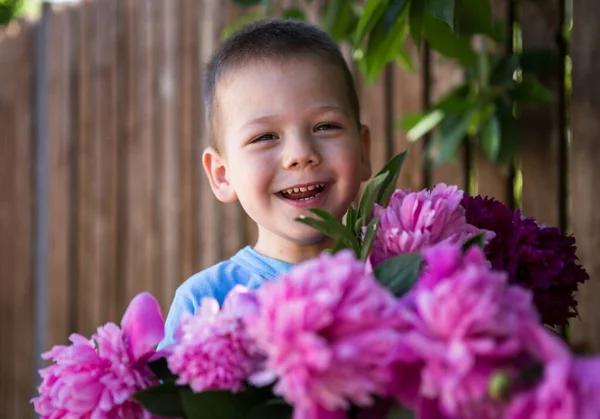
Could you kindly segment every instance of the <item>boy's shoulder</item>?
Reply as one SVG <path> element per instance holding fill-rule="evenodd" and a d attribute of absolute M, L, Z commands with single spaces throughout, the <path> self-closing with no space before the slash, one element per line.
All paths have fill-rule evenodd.
<path fill-rule="evenodd" d="M 213 297 L 221 304 L 229 291 L 238 284 L 250 288 L 260 287 L 268 279 L 273 279 L 283 271 L 287 270 L 287 264 L 262 257 L 255 252 L 251 247 L 247 246 L 228 259 L 211 266 L 191 276 L 179 286 L 176 292 L 180 297 L 189 298 L 194 305 L 198 304 L 203 297 Z"/>

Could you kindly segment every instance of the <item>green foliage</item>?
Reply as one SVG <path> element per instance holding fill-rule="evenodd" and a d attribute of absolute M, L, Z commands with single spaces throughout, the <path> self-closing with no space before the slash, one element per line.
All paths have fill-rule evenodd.
<path fill-rule="evenodd" d="M 420 272 L 423 256 L 419 253 L 406 253 L 398 255 L 383 262 L 375 268 L 374 274 L 378 282 L 388 289 L 396 296 L 400 297 L 409 291 L 417 281 Z"/>
<path fill-rule="evenodd" d="M 211 419 L 267 419 L 271 418 L 286 419 L 292 417 L 292 407 L 282 399 L 273 397 L 271 387 L 264 387 L 260 388 L 247 386 L 245 390 L 240 392 L 220 391 L 213 391 L 193 392 L 189 386 L 180 386 L 170 383 L 163 383 L 143 390 L 134 394 L 134 399 L 140 403 L 146 410 L 156 416 L 200 419 L 204 418 Z"/>
<path fill-rule="evenodd" d="M 358 210 L 351 206 L 347 212 L 345 225 L 323 209 L 313 208 L 309 210 L 319 218 L 301 216 L 296 220 L 311 227 L 333 239 L 334 243 L 330 249 L 331 254 L 343 249 L 351 249 L 358 259 L 365 260 L 369 253 L 376 234 L 379 218 L 372 216 L 375 203 L 385 207 L 389 201 L 391 195 L 395 189 L 401 168 L 408 155 L 408 149 L 391 159 L 367 185 L 359 203 Z"/>
<path fill-rule="evenodd" d="M 517 54 L 500 54 L 492 53 L 498 43 L 505 44 L 510 29 L 506 22 L 493 20 L 490 0 L 329 0 L 323 3 L 321 26 L 338 42 L 347 42 L 352 46 L 354 59 L 365 80 L 371 84 L 378 79 L 387 65 L 395 63 L 408 71 L 415 71 L 414 57 L 410 47 L 414 44 L 419 52 L 423 41 L 443 56 L 460 64 L 464 70 L 464 81 L 424 113 L 406 115 L 398 125 L 407 131 L 409 141 L 416 141 L 429 134 L 431 139 L 427 151 L 432 162 L 437 165 L 453 160 L 467 137 L 472 137 L 484 153 L 490 160 L 506 164 L 511 163 L 519 144 L 518 110 L 523 106 L 554 100 L 554 95 L 538 80 L 539 76 L 556 67 L 557 57 L 547 51 L 527 51 Z M 246 6 L 257 6 L 226 30 L 227 34 L 238 24 L 273 14 L 275 0 L 235 1 Z M 281 17 L 305 18 L 297 9 L 283 10 Z M 361 218 L 359 214 L 353 224 Z"/>
<path fill-rule="evenodd" d="M 0 25 L 5 25 L 14 18 L 24 5 L 24 0 L 0 0 Z"/>

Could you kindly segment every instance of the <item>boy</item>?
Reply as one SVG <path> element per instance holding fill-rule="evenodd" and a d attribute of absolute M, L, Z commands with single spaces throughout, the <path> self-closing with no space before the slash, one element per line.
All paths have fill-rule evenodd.
<path fill-rule="evenodd" d="M 370 139 L 368 128 L 360 123 L 358 99 L 351 74 L 337 46 L 326 33 L 311 25 L 299 21 L 271 19 L 246 26 L 226 40 L 208 64 L 203 91 L 207 124 L 212 146 L 203 152 L 203 165 L 213 192 L 220 201 L 228 203 L 238 200 L 245 211 L 258 226 L 258 238 L 255 246 L 247 246 L 231 258 L 193 275 L 178 288 L 166 321 L 166 336 L 160 347 L 173 342 L 173 334 L 184 310 L 194 314 L 203 297 L 213 297 L 222 303 L 227 293 L 237 284 L 255 288 L 289 269 L 291 265 L 317 256 L 330 245 L 329 240 L 311 228 L 294 220 L 299 216 L 311 214 L 308 208 L 319 207 L 341 219 L 358 192 L 361 182 L 368 180 L 371 174 L 369 155 Z"/>

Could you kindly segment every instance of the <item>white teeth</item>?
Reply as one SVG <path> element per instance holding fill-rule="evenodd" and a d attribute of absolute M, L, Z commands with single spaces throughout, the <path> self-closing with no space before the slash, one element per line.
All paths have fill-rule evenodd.
<path fill-rule="evenodd" d="M 318 184 L 314 185 L 311 185 L 306 187 L 292 188 L 287 189 L 282 191 L 283 194 L 289 194 L 301 192 L 311 191 L 317 188 L 317 187 L 324 188 L 325 184 Z"/>

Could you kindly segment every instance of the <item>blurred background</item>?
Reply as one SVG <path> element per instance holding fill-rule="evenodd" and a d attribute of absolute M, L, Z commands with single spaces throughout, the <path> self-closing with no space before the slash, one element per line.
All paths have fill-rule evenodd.
<path fill-rule="evenodd" d="M 600 92 L 597 74 L 600 64 L 600 47 L 594 39 L 600 31 L 600 1 L 585 0 L 509 0 L 237 0 L 95 0 L 42 2 L 35 0 L 0 0 L 0 418 L 23 418 L 34 416 L 28 401 L 35 394 L 41 353 L 56 344 L 66 344 L 70 333 L 91 334 L 99 324 L 120 319 L 130 299 L 142 290 L 155 294 L 166 313 L 176 287 L 190 275 L 229 256 L 255 239 L 255 228 L 237 205 L 221 205 L 212 195 L 201 166 L 201 153 L 206 144 L 201 97 L 202 67 L 219 42 L 241 24 L 267 16 L 305 19 L 323 27 L 339 42 L 354 73 L 362 104 L 362 117 L 373 131 L 373 165 L 378 171 L 391 156 L 410 147 L 410 156 L 399 178 L 399 187 L 419 189 L 441 182 L 456 184 L 471 194 L 490 195 L 576 237 L 580 260 L 592 278 L 579 292 L 579 315 L 564 332 L 572 343 L 600 351 L 600 262 L 593 256 L 600 247 L 600 141 Z"/>

